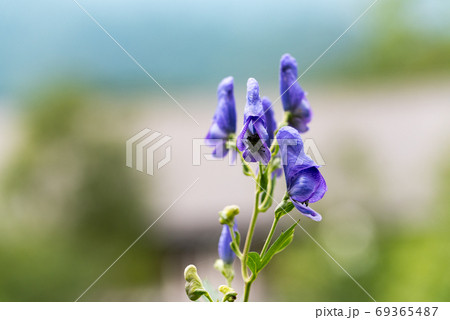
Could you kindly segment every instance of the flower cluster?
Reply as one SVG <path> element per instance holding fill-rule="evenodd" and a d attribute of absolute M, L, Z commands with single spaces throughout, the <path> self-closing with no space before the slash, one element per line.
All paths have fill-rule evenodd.
<path fill-rule="evenodd" d="M 256 184 L 255 205 L 242 251 L 236 219 L 240 209 L 236 206 L 226 206 L 219 214 L 219 221 L 223 225 L 218 247 L 219 258 L 214 265 L 228 281 L 227 285 L 220 286 L 219 291 L 224 294 L 223 301 L 235 301 L 238 293 L 230 287 L 234 276 L 233 263 L 236 257 L 240 260 L 243 280 L 245 284 L 243 301 L 248 301 L 251 284 L 256 278 L 258 274 L 277 253 L 283 250 L 292 240 L 297 222 L 284 232 L 280 234 L 276 240 L 272 241 L 278 222 L 281 218 L 295 208 L 303 215 L 315 221 L 320 221 L 322 216 L 308 205 L 322 199 L 327 190 L 326 182 L 319 170 L 319 166 L 306 154 L 301 135 L 309 130 L 308 126 L 312 118 L 311 108 L 305 93 L 297 81 L 298 74 L 296 61 L 289 53 L 281 57 L 279 76 L 280 96 L 284 111 L 284 117 L 278 126 L 274 114 L 273 105 L 267 97 L 260 98 L 260 86 L 254 78 L 248 78 L 243 126 L 236 136 L 236 107 L 234 95 L 233 78 L 229 76 L 220 82 L 218 89 L 218 104 L 213 120 L 205 139 L 207 144 L 214 147 L 212 155 L 218 158 L 225 157 L 229 151 L 240 153 L 244 174 L 253 178 Z M 286 194 L 274 211 L 274 221 L 264 244 L 260 252 L 250 252 L 250 247 L 258 215 L 268 210 L 274 202 L 273 193 L 276 180 L 284 170 L 286 186 Z M 205 291 L 199 278 L 191 276 L 186 283 L 187 293 L 195 299 Z M 257 168 L 252 169 L 250 163 L 258 163 Z M 204 294 L 207 299 L 211 302 L 210 294 Z"/>

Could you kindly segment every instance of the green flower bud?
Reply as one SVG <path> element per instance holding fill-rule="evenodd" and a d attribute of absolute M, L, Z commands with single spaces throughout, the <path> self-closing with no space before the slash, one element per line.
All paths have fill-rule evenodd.
<path fill-rule="evenodd" d="M 186 293 L 190 300 L 195 301 L 199 299 L 202 295 L 207 295 L 209 296 L 203 285 L 201 280 L 197 273 L 197 268 L 193 265 L 189 265 L 185 268 L 184 275 L 186 282 L 185 287 Z"/>
<path fill-rule="evenodd" d="M 214 264 L 214 268 L 222 273 L 222 274 L 228 282 L 230 284 L 234 278 L 234 270 L 232 265 L 224 263 L 225 262 L 221 259 L 217 259 Z"/>
<path fill-rule="evenodd" d="M 281 168 L 281 158 L 279 157 L 275 157 L 272 161 L 272 172 L 279 168 Z"/>
<path fill-rule="evenodd" d="M 235 205 L 229 205 L 231 206 L 226 206 L 223 210 L 219 212 L 219 220 L 220 224 L 225 224 L 230 225 L 232 226 L 234 222 L 234 218 L 238 213 L 239 215 L 239 207 Z"/>
<path fill-rule="evenodd" d="M 225 302 L 233 302 L 236 300 L 237 296 L 237 295 L 236 291 L 232 288 L 228 286 L 224 285 L 222 285 L 219 287 L 219 291 L 224 294 L 224 296 L 222 301 Z"/>
<path fill-rule="evenodd" d="M 251 168 L 247 162 L 243 161 L 242 160 L 243 170 L 244 175 L 249 176 L 253 176 L 253 172 Z"/>
<path fill-rule="evenodd" d="M 275 211 L 275 215 L 277 219 L 281 218 L 281 217 L 287 213 L 288 213 L 293 210 L 294 206 L 294 205 L 291 201 L 288 195 L 286 195 L 281 203 L 276 207 Z"/>

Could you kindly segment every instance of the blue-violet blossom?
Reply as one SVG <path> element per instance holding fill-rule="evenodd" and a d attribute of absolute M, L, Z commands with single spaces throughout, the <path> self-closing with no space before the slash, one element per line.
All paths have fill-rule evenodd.
<path fill-rule="evenodd" d="M 280 94 L 284 110 L 290 113 L 288 120 L 288 124 L 296 129 L 301 133 L 308 131 L 308 124 L 312 118 L 312 113 L 305 93 L 297 81 L 297 62 L 290 54 L 284 54 L 281 59 L 280 64 Z"/>
<path fill-rule="evenodd" d="M 285 126 L 280 129 L 277 135 L 277 139 L 280 149 L 287 187 L 287 192 L 293 204 L 302 214 L 316 221 L 320 221 L 322 218 L 320 214 L 311 209 L 308 205 L 321 199 L 327 190 L 327 186 L 325 181 L 318 169 L 319 167 L 304 151 L 302 140 L 298 131 L 291 127 Z"/>
<path fill-rule="evenodd" d="M 272 103 L 271 102 L 267 97 L 263 97 L 262 100 L 262 104 L 264 112 L 266 124 L 267 124 L 267 130 L 271 144 L 274 143 L 274 136 L 275 132 L 277 129 L 277 124 L 272 107 Z M 278 177 L 282 174 L 282 170 L 283 169 L 279 168 L 273 172 L 272 178 L 276 176 Z M 277 154 L 275 157 L 279 156 L 277 152 Z"/>
<path fill-rule="evenodd" d="M 269 138 L 270 142 L 272 143 L 274 138 L 274 134 L 277 129 L 277 124 L 272 107 L 272 103 L 271 102 L 268 98 L 264 96 L 262 99 L 262 105 L 265 117 L 266 127 L 267 125 L 267 131 Z"/>
<path fill-rule="evenodd" d="M 227 77 L 220 82 L 217 92 L 218 104 L 214 115 L 213 120 L 206 137 L 205 141 L 208 145 L 216 147 L 215 148 L 212 154 L 215 157 L 220 158 L 226 156 L 228 152 L 226 148 L 226 143 L 230 135 L 236 133 L 236 110 L 233 89 L 233 77 Z"/>
<path fill-rule="evenodd" d="M 247 101 L 244 112 L 244 125 L 242 130 L 237 139 L 237 146 L 240 151 L 243 152 L 243 157 L 246 161 L 253 162 L 257 162 L 259 161 L 266 165 L 270 160 L 271 155 L 269 148 L 270 142 L 267 130 L 263 107 L 259 94 L 259 87 L 258 83 L 254 78 L 249 78 L 247 84 Z"/>
<path fill-rule="evenodd" d="M 220 259 L 222 259 L 225 264 L 232 264 L 236 256 L 235 255 L 234 251 L 231 249 L 230 244 L 232 243 L 232 239 L 230 231 L 228 225 L 223 225 L 221 234 L 218 245 L 218 251 Z M 235 220 L 233 227 L 233 231 L 238 231 L 236 222 Z"/>

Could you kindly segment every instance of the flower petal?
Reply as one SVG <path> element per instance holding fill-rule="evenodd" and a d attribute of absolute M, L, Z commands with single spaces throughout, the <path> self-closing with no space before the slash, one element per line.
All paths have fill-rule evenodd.
<path fill-rule="evenodd" d="M 245 150 L 246 148 L 246 146 L 244 142 L 245 136 L 247 132 L 251 119 L 248 119 L 245 123 L 244 121 L 244 125 L 238 137 L 237 138 L 236 145 L 237 147 L 241 152 Z"/>
<path fill-rule="evenodd" d="M 206 140 L 213 139 L 226 139 L 231 133 L 235 133 L 236 129 L 236 112 L 234 96 L 233 89 L 233 77 L 227 77 L 221 81 L 218 87 L 217 95 L 218 99 L 218 104 L 213 118 L 212 123 L 206 136 Z"/>
<path fill-rule="evenodd" d="M 228 77 L 223 79 L 219 85 L 217 93 L 218 99 L 218 104 L 215 116 L 214 117 L 216 121 L 221 128 L 228 133 L 234 133 L 236 130 L 236 112 L 234 95 L 233 90 L 233 77 Z"/>
<path fill-rule="evenodd" d="M 302 170 L 307 169 L 311 167 L 317 167 L 313 160 L 304 153 L 302 140 L 297 130 L 288 126 L 281 127 L 277 135 L 277 141 L 280 147 L 279 155 L 281 155 L 282 163 L 285 173 L 287 185 L 289 189 L 291 182 L 291 178 L 297 173 Z"/>
<path fill-rule="evenodd" d="M 280 63 L 280 94 L 284 110 L 290 112 L 291 116 L 289 120 L 289 125 L 295 128 L 300 132 L 305 132 L 309 129 L 307 125 L 311 120 L 312 116 L 310 106 L 305 93 L 297 81 L 297 63 L 295 59 L 288 54 L 282 56 Z"/>
<path fill-rule="evenodd" d="M 306 206 L 294 200 L 292 200 L 292 202 L 297 209 L 304 215 L 307 217 L 308 217 L 315 221 L 320 221 L 322 220 L 322 216 L 318 213 L 309 207 Z"/>
<path fill-rule="evenodd" d="M 235 258 L 235 254 L 231 248 L 230 245 L 232 241 L 232 239 L 230 231 L 228 225 L 223 225 L 221 235 L 219 239 L 218 248 L 219 257 L 225 262 L 223 263 L 229 264 L 233 263 L 233 262 Z"/>
<path fill-rule="evenodd" d="M 269 137 L 270 142 L 269 145 L 270 145 L 274 138 L 274 132 L 275 132 L 277 128 L 277 124 L 272 107 L 272 103 L 271 102 L 267 97 L 263 97 L 262 100 L 262 104 L 264 112 L 265 120 L 265 122 L 267 126 L 267 130 Z"/>
<path fill-rule="evenodd" d="M 319 171 L 316 167 L 311 167 L 301 171 L 293 177 L 290 186 L 287 190 L 292 199 L 299 202 L 303 202 L 307 201 L 311 202 L 315 202 L 321 199 L 326 191 L 326 186 L 325 181 Z"/>
<path fill-rule="evenodd" d="M 295 59 L 289 54 L 284 54 L 281 59 L 280 64 L 280 93 L 283 106 L 284 110 L 287 111 L 293 112 L 295 108 L 299 105 L 303 98 L 305 94 L 303 90 L 297 81 L 297 63 Z"/>
<path fill-rule="evenodd" d="M 310 107 L 309 102 L 305 96 L 301 101 L 299 107 L 292 111 L 292 116 L 290 120 L 289 125 L 295 128 L 301 133 L 303 133 L 309 130 L 308 123 L 311 121 L 312 117 L 312 112 Z"/>
<path fill-rule="evenodd" d="M 320 182 L 317 186 L 316 190 L 315 191 L 309 200 L 310 203 L 313 203 L 318 201 L 323 198 L 323 197 L 327 190 L 327 185 L 325 180 L 318 170 L 317 168 L 318 173 L 320 177 Z"/>
<path fill-rule="evenodd" d="M 261 120 L 262 119 L 258 119 L 253 125 L 254 128 L 256 132 L 260 138 L 260 142 L 262 142 L 262 147 L 258 148 L 258 152 L 260 156 L 261 160 L 260 161 L 265 165 L 267 165 L 270 160 L 271 156 L 270 150 L 268 146 L 269 141 L 269 137 L 265 127 L 264 126 Z"/>

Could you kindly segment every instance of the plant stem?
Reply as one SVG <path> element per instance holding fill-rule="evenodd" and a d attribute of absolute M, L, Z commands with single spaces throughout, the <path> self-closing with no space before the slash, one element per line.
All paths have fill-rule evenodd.
<path fill-rule="evenodd" d="M 257 190 L 255 194 L 255 199 L 254 208 L 249 227 L 247 234 L 243 252 L 243 257 L 241 262 L 242 268 L 242 276 L 245 283 L 244 290 L 244 302 L 248 301 L 250 290 L 251 284 L 254 280 L 255 276 L 249 277 L 247 267 L 248 254 L 250 249 L 252 239 L 254 232 L 255 227 L 257 218 L 259 211 L 258 206 L 259 208 L 259 199 L 261 191 L 259 187 L 259 178 L 261 174 L 261 169 L 258 176 L 257 186 Z"/>
<path fill-rule="evenodd" d="M 247 282 L 249 280 L 247 268 L 247 261 L 251 243 L 254 232 L 255 227 L 257 218 L 259 212 L 258 207 L 260 191 L 258 187 L 258 189 L 255 195 L 255 201 L 254 208 L 249 227 L 247 234 L 245 243 L 243 251 L 242 270 L 243 281 Z"/>
<path fill-rule="evenodd" d="M 244 292 L 244 297 L 243 302 L 248 302 L 250 290 L 252 282 L 253 281 L 250 281 L 245 283 Z"/>
<path fill-rule="evenodd" d="M 272 224 L 269 234 L 265 242 L 260 254 L 261 258 L 264 255 L 267 250 L 269 246 L 271 241 L 279 219 L 275 215 L 275 217 Z"/>

